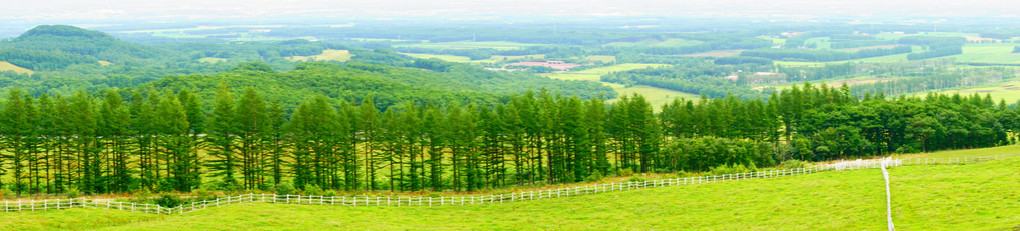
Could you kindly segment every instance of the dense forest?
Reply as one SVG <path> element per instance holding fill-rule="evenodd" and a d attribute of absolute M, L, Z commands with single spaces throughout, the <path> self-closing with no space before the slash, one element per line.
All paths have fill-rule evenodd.
<path fill-rule="evenodd" d="M 103 92 L 78 92 L 69 96 L 44 94 L 37 97 L 10 90 L 2 110 L 5 119 L 0 124 L 3 142 L 3 186 L 19 193 L 57 193 L 78 190 L 91 193 L 143 190 L 164 191 L 189 191 L 199 187 L 222 189 L 272 189 L 279 184 L 353 191 L 378 190 L 405 191 L 471 191 L 515 185 L 577 182 L 630 172 L 703 171 L 716 166 L 733 164 L 766 167 L 788 159 L 821 160 L 865 157 L 890 153 L 996 146 L 1014 142 L 1007 134 L 1017 128 L 1017 112 L 1006 108 L 1005 102 L 993 103 L 990 97 L 930 94 L 926 97 L 885 99 L 882 95 L 852 96 L 849 89 L 807 85 L 777 92 L 767 100 L 742 100 L 733 96 L 692 101 L 676 100 L 657 114 L 641 95 L 624 97 L 611 105 L 598 98 L 586 100 L 543 92 L 511 96 L 507 102 L 484 103 L 419 103 L 408 101 L 379 110 L 371 96 L 356 102 L 316 94 L 290 109 L 251 86 L 238 95 L 223 81 L 214 94 L 212 109 L 204 110 L 198 96 L 190 90 L 168 91 L 147 90 L 129 91 L 110 89 Z"/>

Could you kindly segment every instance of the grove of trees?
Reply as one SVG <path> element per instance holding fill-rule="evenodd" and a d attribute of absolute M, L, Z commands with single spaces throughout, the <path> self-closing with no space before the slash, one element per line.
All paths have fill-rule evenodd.
<path fill-rule="evenodd" d="M 177 91 L 133 90 L 80 91 L 72 95 L 28 95 L 17 89 L 10 91 L 2 105 L 0 187 L 20 193 L 58 193 L 78 190 L 89 193 L 140 191 L 188 191 L 201 187 L 248 190 L 270 190 L 279 184 L 349 191 L 381 190 L 402 191 L 468 191 L 520 185 L 568 183 L 627 173 L 703 171 L 719 165 L 772 166 L 787 159 L 820 160 L 863 157 L 893 153 L 994 146 L 1013 142 L 1007 133 L 1017 128 L 1017 113 L 991 101 L 990 97 L 930 94 L 923 98 L 853 97 L 848 87 L 834 88 L 807 84 L 775 93 L 768 99 L 743 100 L 735 97 L 693 100 L 678 99 L 655 113 L 649 103 L 637 94 L 610 104 L 599 98 L 585 100 L 542 92 L 511 96 L 510 100 L 489 104 L 451 102 L 443 104 L 406 102 L 379 109 L 369 96 L 356 103 L 315 94 L 293 108 L 287 108 L 251 86 L 235 95 L 227 84 L 220 84 L 208 111 L 199 96 L 186 89 Z"/>

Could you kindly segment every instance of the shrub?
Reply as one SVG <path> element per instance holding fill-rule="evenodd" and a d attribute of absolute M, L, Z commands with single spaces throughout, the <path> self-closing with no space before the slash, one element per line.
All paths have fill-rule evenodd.
<path fill-rule="evenodd" d="M 635 176 L 630 178 L 627 180 L 630 182 L 641 182 L 646 181 L 646 179 L 639 177 Z"/>
<path fill-rule="evenodd" d="M 310 185 L 305 185 L 303 192 L 304 195 L 322 195 L 323 191 L 321 188 L 315 185 L 309 184 Z"/>
<path fill-rule="evenodd" d="M 322 195 L 322 196 L 327 197 L 332 197 L 337 196 L 337 195 L 336 191 L 332 190 L 326 190 Z"/>
<path fill-rule="evenodd" d="M 295 189 L 292 183 L 287 181 L 284 181 L 276 185 L 275 190 L 277 194 L 282 195 L 287 195 L 294 194 L 296 190 Z"/>
<path fill-rule="evenodd" d="M 585 181 L 588 182 L 595 182 L 600 180 L 604 177 L 601 171 L 594 171 L 593 173 L 586 177 L 585 176 Z"/>
<path fill-rule="evenodd" d="M 758 170 L 753 164 L 749 167 L 742 164 L 735 164 L 733 165 L 726 164 L 715 167 L 713 167 L 711 171 L 714 175 L 722 175 L 739 173 L 754 172 Z"/>
<path fill-rule="evenodd" d="M 179 195 L 175 194 L 164 194 L 156 201 L 157 205 L 168 208 L 171 208 L 176 207 L 184 203 L 184 200 L 181 199 Z"/>
<path fill-rule="evenodd" d="M 789 159 L 791 160 L 783 161 L 781 164 L 782 167 L 786 169 L 804 168 L 804 162 L 800 160 L 793 159 Z"/>
<path fill-rule="evenodd" d="M 621 170 L 620 171 L 618 174 L 620 176 L 630 176 L 634 174 L 634 173 L 633 169 L 629 168 L 625 168 Z"/>
<path fill-rule="evenodd" d="M 76 198 L 81 197 L 81 194 L 77 187 L 71 186 L 66 190 L 66 194 L 68 198 Z"/>

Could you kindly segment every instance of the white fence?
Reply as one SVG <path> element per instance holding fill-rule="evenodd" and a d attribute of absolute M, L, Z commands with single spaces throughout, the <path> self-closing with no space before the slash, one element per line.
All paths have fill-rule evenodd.
<path fill-rule="evenodd" d="M 109 199 L 87 199 L 83 198 L 22 201 L 5 201 L 0 204 L 0 210 L 10 212 L 76 208 L 99 208 L 158 214 L 182 214 L 210 207 L 216 207 L 233 204 L 252 202 L 323 205 L 356 206 L 442 206 L 488 204 L 553 198 L 646 188 L 698 184 L 723 181 L 770 178 L 785 176 L 800 175 L 830 170 L 845 170 L 883 167 L 883 162 L 888 166 L 911 165 L 975 163 L 1018 156 L 1018 154 L 980 157 L 911 159 L 887 159 L 843 161 L 832 164 L 793 169 L 771 170 L 747 173 L 652 180 L 636 182 L 622 182 L 544 190 L 487 195 L 471 196 L 422 197 L 356 196 L 316 196 L 261 194 L 246 194 L 190 203 L 171 208 L 156 205 L 113 201 Z"/>

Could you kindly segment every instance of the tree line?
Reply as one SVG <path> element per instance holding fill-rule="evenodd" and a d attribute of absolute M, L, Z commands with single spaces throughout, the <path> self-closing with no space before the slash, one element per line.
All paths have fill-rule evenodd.
<path fill-rule="evenodd" d="M 199 187 L 248 190 L 271 190 L 280 184 L 348 191 L 469 191 L 512 186 L 577 182 L 630 173 L 702 171 L 721 165 L 770 166 L 789 159 L 820 160 L 863 157 L 892 153 L 995 146 L 1014 142 L 1007 134 L 1017 127 L 1017 114 L 1003 103 L 993 104 L 990 97 L 928 94 L 925 98 L 886 98 L 880 95 L 852 96 L 848 87 L 832 88 L 807 84 L 775 93 L 768 99 L 743 100 L 734 96 L 689 100 L 677 99 L 657 113 L 641 95 L 628 96 L 610 104 L 599 98 L 583 100 L 542 91 L 513 96 L 507 101 L 488 104 L 462 103 L 417 103 L 409 101 L 380 110 L 369 96 L 356 103 L 316 94 L 290 109 L 250 86 L 236 97 L 227 84 L 219 85 L 210 110 L 203 110 L 202 101 L 188 90 L 162 91 L 141 89 L 94 92 L 81 91 L 69 96 L 43 94 L 37 97 L 12 89 L 3 104 L 0 131 L 4 156 L 0 160 L 0 187 L 20 193 L 58 193 L 76 190 L 91 193 L 142 191 L 189 191 Z"/>

